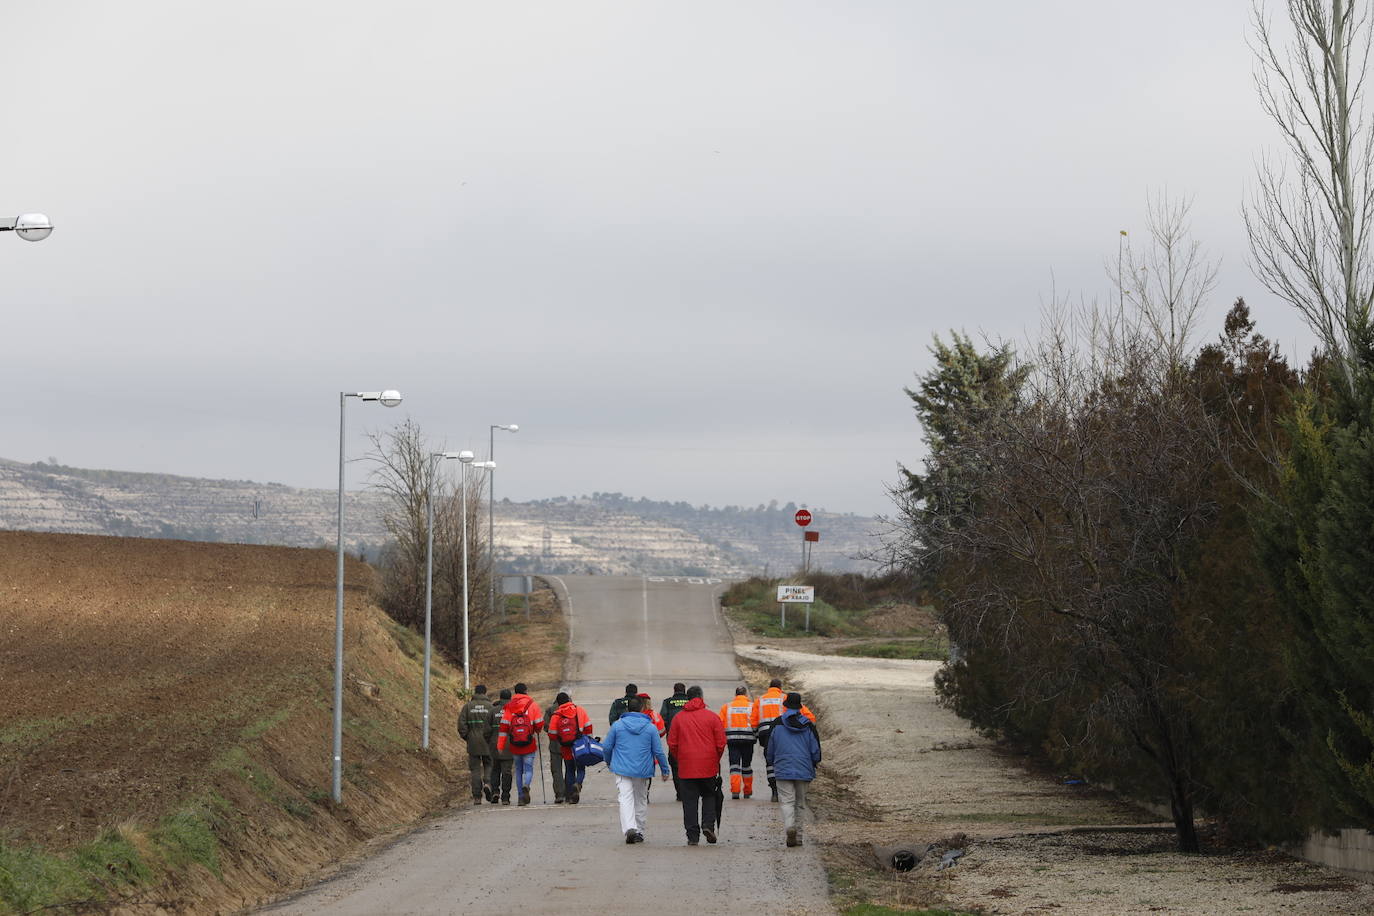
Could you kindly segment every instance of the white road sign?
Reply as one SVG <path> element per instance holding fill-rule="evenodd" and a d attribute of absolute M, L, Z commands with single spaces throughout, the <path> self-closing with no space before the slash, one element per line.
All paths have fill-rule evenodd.
<path fill-rule="evenodd" d="M 785 585 L 778 586 L 777 603 L 814 603 L 814 586 Z"/>

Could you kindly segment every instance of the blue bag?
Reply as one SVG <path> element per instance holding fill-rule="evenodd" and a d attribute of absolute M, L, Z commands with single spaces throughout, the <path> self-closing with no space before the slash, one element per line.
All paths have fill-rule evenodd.
<path fill-rule="evenodd" d="M 590 766 L 604 762 L 605 756 L 602 744 L 594 738 L 585 734 L 577 736 L 572 745 L 572 754 L 575 763 L 580 766 Z"/>

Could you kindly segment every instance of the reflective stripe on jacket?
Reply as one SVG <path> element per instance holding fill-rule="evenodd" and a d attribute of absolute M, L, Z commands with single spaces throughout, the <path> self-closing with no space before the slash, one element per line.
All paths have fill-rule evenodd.
<path fill-rule="evenodd" d="M 721 707 L 720 716 L 728 741 L 755 741 L 756 729 L 752 723 L 753 713 L 753 703 L 747 696 L 737 695 L 728 703 Z"/>

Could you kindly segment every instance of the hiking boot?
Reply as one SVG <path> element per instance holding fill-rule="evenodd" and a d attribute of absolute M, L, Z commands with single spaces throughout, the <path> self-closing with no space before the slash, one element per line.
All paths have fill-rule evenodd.
<path fill-rule="evenodd" d="M 752 793 L 751 791 L 747 791 L 743 794 L 743 798 L 748 799 L 752 797 Z"/>
<path fill-rule="evenodd" d="M 710 828 L 703 828 L 702 834 L 709 844 L 714 844 L 717 842 L 717 838 L 714 829 Z"/>
<path fill-rule="evenodd" d="M 556 797 L 554 804 L 565 804 L 565 799 L 561 797 Z"/>
<path fill-rule="evenodd" d="M 695 846 L 699 845 L 699 839 L 692 837 L 687 838 L 687 845 L 691 846 Z"/>
<path fill-rule="evenodd" d="M 505 796 L 501 798 L 500 803 L 502 805 L 510 805 L 511 803 L 509 796 Z"/>
<path fill-rule="evenodd" d="M 629 829 L 625 831 L 625 841 L 627 845 L 637 843 L 636 836 L 637 832 L 633 829 Z"/>
<path fill-rule="evenodd" d="M 740 793 L 732 793 L 730 797 L 734 800 L 739 800 L 741 797 Z"/>
<path fill-rule="evenodd" d="M 530 794 L 528 789 L 520 789 L 519 796 L 518 806 L 526 806 L 530 804 Z"/>
<path fill-rule="evenodd" d="M 567 800 L 571 804 L 578 804 L 580 799 L 580 787 L 575 787 L 569 792 Z"/>
<path fill-rule="evenodd" d="M 480 806 L 483 802 L 483 798 L 480 796 L 474 796 L 473 801 L 473 806 Z"/>
<path fill-rule="evenodd" d="M 633 842 L 638 843 L 644 843 L 644 836 L 642 832 L 636 831 L 635 830 Z"/>
<path fill-rule="evenodd" d="M 490 785 L 484 785 L 482 791 L 482 795 L 485 800 L 489 802 L 495 803 L 497 800 L 496 794 Z"/>
<path fill-rule="evenodd" d="M 796 847 L 801 845 L 798 835 L 798 830 L 795 827 L 786 829 L 786 847 Z"/>

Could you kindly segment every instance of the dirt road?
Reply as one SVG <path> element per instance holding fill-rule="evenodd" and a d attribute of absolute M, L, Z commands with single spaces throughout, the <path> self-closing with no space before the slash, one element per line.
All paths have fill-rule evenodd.
<path fill-rule="evenodd" d="M 968 723 L 937 703 L 932 680 L 941 663 L 815 655 L 742 634 L 738 653 L 746 662 L 788 672 L 791 681 L 818 710 L 827 742 L 823 777 L 816 786 L 817 805 L 826 815 L 811 836 L 825 847 L 840 883 L 863 882 L 869 895 L 895 905 L 934 906 L 993 914 L 1091 916 L 1161 912 L 1207 916 L 1220 913 L 1277 914 L 1366 914 L 1374 912 L 1374 886 L 1271 850 L 1210 850 L 1198 856 L 1175 852 L 1172 826 L 1102 790 L 1066 782 L 977 734 Z M 905 873 L 874 870 L 875 853 L 898 847 L 923 850 L 929 843 L 937 847 L 916 869 Z M 955 866 L 941 869 L 941 851 L 957 847 L 966 853 Z"/>
<path fill-rule="evenodd" d="M 543 804 L 536 784 L 531 807 L 463 806 L 336 877 L 267 911 L 276 914 L 435 914 L 481 912 L 700 915 L 721 913 L 822 914 L 831 912 L 822 865 L 812 848 L 785 849 L 777 806 L 765 800 L 727 801 L 718 845 L 686 846 L 680 808 L 669 784 L 654 783 L 644 844 L 627 846 L 619 829 L 613 781 L 602 765 L 589 772 L 579 806 Z M 599 733 L 604 733 L 609 704 L 631 680 L 661 703 L 675 681 L 701 685 L 711 709 L 725 703 L 740 680 L 730 636 L 715 607 L 719 583 L 701 579 L 568 577 L 555 579 L 570 617 L 569 694 L 589 711 Z M 453 710 L 435 711 L 438 719 L 451 721 Z"/>

